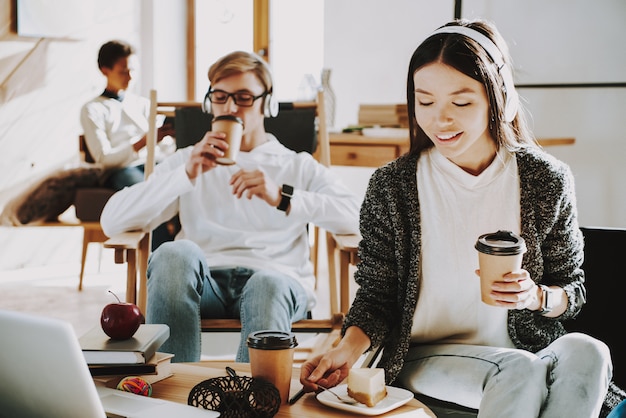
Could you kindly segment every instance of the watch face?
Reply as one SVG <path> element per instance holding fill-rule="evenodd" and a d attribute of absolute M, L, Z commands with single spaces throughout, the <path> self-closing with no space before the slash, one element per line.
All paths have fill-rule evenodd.
<path fill-rule="evenodd" d="M 293 186 L 288 185 L 284 184 L 282 187 L 282 194 L 290 196 L 294 195 L 293 194 L 294 189 Z"/>

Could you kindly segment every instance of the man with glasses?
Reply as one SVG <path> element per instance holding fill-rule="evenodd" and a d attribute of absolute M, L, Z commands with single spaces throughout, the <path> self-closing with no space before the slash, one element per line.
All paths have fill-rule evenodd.
<path fill-rule="evenodd" d="M 277 115 L 277 104 L 272 95 L 272 81 L 269 68 L 259 56 L 245 52 L 234 52 L 218 60 L 209 70 L 210 87 L 204 102 L 205 110 L 217 116 L 230 115 L 243 120 L 244 130 L 236 165 L 219 165 L 216 161 L 228 147 L 223 133 L 210 131 L 196 144 L 180 150 L 157 166 L 149 180 L 116 193 L 108 202 L 101 219 L 104 232 L 109 236 L 133 229 L 148 230 L 178 213 L 182 228 L 175 241 L 162 244 L 150 257 L 148 269 L 148 293 L 147 322 L 169 324 L 172 336 L 160 349 L 175 354 L 175 361 L 200 361 L 200 318 L 240 318 L 242 324 L 241 339 L 236 359 L 241 362 L 249 362 L 246 338 L 249 333 L 264 329 L 289 331 L 292 323 L 305 318 L 315 303 L 315 280 L 309 254 L 309 242 L 305 226 L 311 222 L 334 233 L 356 233 L 358 229 L 358 214 L 360 199 L 308 153 L 295 153 L 284 146 L 264 129 L 264 118 Z"/>

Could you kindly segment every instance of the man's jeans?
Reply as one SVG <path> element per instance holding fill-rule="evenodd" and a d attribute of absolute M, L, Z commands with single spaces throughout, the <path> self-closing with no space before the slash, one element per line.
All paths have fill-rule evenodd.
<path fill-rule="evenodd" d="M 478 416 L 482 418 L 528 418 L 532 417 L 553 418 L 598 417 L 612 374 L 609 348 L 601 341 L 580 333 L 573 333 L 560 337 L 544 349 L 534 354 L 524 350 L 456 344 L 436 344 L 411 347 L 405 363 L 396 383 L 414 392 L 479 410 Z"/>
<path fill-rule="evenodd" d="M 237 362 L 250 362 L 245 338 L 252 332 L 265 329 L 290 331 L 292 323 L 305 318 L 307 314 L 307 293 L 297 280 L 281 273 L 269 270 L 254 270 L 240 267 L 209 269 L 203 251 L 189 239 L 163 243 L 150 257 L 148 267 L 148 305 L 145 319 L 149 323 L 166 323 L 170 328 L 170 337 L 159 350 L 173 354 L 176 362 L 199 362 L 201 353 L 200 318 L 240 318 L 242 326 L 240 343 L 236 358 Z"/>

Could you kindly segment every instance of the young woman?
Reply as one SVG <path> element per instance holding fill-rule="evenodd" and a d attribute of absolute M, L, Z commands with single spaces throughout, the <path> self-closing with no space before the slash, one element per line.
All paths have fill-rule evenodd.
<path fill-rule="evenodd" d="M 483 21 L 454 21 L 432 33 L 415 51 L 409 65 L 407 89 L 411 143 L 410 153 L 377 170 L 371 179 L 361 211 L 360 262 L 355 278 L 360 287 L 345 322 L 343 339 L 335 349 L 304 364 L 300 380 L 308 390 L 316 390 L 316 384 L 332 386 L 343 380 L 362 353 L 378 345 L 384 348 L 379 367 L 385 368 L 387 382 L 419 393 L 479 410 L 479 417 L 598 417 L 613 373 L 607 345 L 581 333 L 566 334 L 561 321 L 574 317 L 585 303 L 582 236 L 578 228 L 573 179 L 569 167 L 542 151 L 529 133 L 513 83 L 507 47 L 493 25 Z M 480 234 L 509 229 L 524 238 L 527 248 L 521 269 L 505 274 L 490 290 L 497 307 L 481 303 L 477 253 L 473 246 Z"/>

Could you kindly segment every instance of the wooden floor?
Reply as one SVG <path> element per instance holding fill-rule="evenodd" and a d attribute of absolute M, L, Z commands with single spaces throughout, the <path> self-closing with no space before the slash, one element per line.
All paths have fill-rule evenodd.
<path fill-rule="evenodd" d="M 37 314 L 66 320 L 73 326 L 77 335 L 81 335 L 99 322 L 101 310 L 107 304 L 115 301 L 112 291 L 123 300 L 125 296 L 125 266 L 114 264 L 112 250 L 104 249 L 98 244 L 91 244 L 88 251 L 83 290 L 77 291 L 79 277 L 82 240 L 82 228 L 60 227 L 0 227 L 0 308 Z M 203 333 L 203 358 L 229 359 L 234 357 L 239 338 L 238 333 L 219 334 L 213 333 Z M 322 280 L 318 289 L 319 301 L 313 312 L 314 317 L 327 317 L 329 310 L 327 284 Z M 314 334 L 297 335 L 302 347 L 313 343 Z M 320 277 L 326 275 L 327 267 L 325 258 L 321 256 Z M 218 337 L 221 344 L 212 344 Z"/>

